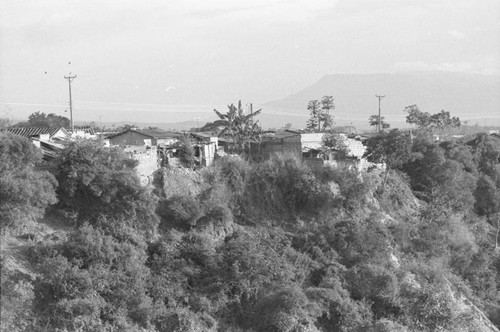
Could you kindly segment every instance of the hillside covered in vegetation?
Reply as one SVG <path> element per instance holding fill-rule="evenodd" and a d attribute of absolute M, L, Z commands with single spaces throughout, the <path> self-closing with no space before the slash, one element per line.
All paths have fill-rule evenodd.
<path fill-rule="evenodd" d="M 498 235 L 500 224 L 500 141 L 491 135 L 481 134 L 455 141 L 434 142 L 424 134 L 410 141 L 393 132 L 368 143 L 371 158 L 385 160 L 389 168 L 362 173 L 327 167 L 312 170 L 293 157 L 279 156 L 256 164 L 237 157 L 221 157 L 212 166 L 198 170 L 163 168 L 156 173 L 154 183 L 143 188 L 134 170 L 136 162 L 125 157 L 119 149 L 106 149 L 91 141 L 73 141 L 50 167 L 50 172 L 43 170 L 40 154 L 29 141 L 7 134 L 0 135 L 0 214 L 2 237 L 1 274 L 1 331 L 296 331 L 497 331 L 500 326 L 500 251 Z M 399 139 L 397 153 L 391 150 Z"/>

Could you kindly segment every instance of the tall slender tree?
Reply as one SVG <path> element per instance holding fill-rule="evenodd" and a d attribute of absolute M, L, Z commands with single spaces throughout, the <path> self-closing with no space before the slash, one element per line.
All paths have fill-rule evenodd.
<path fill-rule="evenodd" d="M 334 123 L 333 120 L 333 116 L 329 112 L 335 109 L 334 100 L 333 96 L 323 96 L 322 101 L 317 100 L 313 100 L 309 101 L 307 108 L 310 114 L 310 118 L 307 122 L 307 129 L 311 131 L 324 131 L 332 127 Z"/>
<path fill-rule="evenodd" d="M 321 130 L 324 131 L 328 129 L 331 129 L 334 123 L 333 120 L 333 115 L 329 113 L 335 109 L 334 98 L 331 96 L 323 96 L 322 100 L 321 101 L 321 111 L 320 118 L 323 123 Z"/>
<path fill-rule="evenodd" d="M 307 122 L 307 129 L 313 131 L 317 129 L 320 130 L 320 124 L 321 126 L 320 120 L 321 106 L 318 100 L 310 100 L 308 104 L 307 108 L 310 114 L 310 118 Z"/>

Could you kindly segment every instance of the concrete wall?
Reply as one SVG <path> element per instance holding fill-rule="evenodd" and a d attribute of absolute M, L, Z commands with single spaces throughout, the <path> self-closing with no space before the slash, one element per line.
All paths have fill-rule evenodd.
<path fill-rule="evenodd" d="M 172 145 L 174 143 L 178 141 L 178 139 L 176 138 L 159 138 L 161 139 L 157 139 L 157 145 L 161 145 L 162 144 L 166 146 Z"/>
<path fill-rule="evenodd" d="M 322 139 L 324 135 L 324 133 L 305 133 L 300 135 L 300 139 L 302 147 L 302 150 L 317 149 L 317 150 L 321 149 L 322 145 Z"/>
<path fill-rule="evenodd" d="M 300 141 L 286 141 L 283 139 L 279 139 L 281 140 L 271 141 L 265 142 L 261 145 L 259 154 L 261 158 L 265 160 L 270 158 L 273 155 L 277 154 L 281 154 L 295 156 L 298 158 L 302 158 L 302 153 L 300 143 Z"/>
<path fill-rule="evenodd" d="M 366 149 L 366 148 L 362 143 L 361 141 L 350 138 L 345 138 L 345 142 L 348 147 L 350 151 L 349 156 L 353 156 L 359 158 L 357 159 L 361 159 Z"/>
<path fill-rule="evenodd" d="M 209 166 L 213 163 L 215 156 L 216 149 L 216 145 L 214 141 L 213 143 L 203 145 L 202 150 L 203 148 L 202 156 L 202 160 L 201 164 L 204 166 Z"/>
<path fill-rule="evenodd" d="M 95 134 L 91 134 L 82 130 L 76 130 L 72 133 L 71 137 L 74 138 L 92 139 L 95 139 L 96 137 L 96 135 Z"/>

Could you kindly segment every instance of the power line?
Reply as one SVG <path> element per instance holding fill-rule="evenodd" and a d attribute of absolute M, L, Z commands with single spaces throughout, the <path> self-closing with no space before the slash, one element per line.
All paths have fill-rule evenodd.
<path fill-rule="evenodd" d="M 193 107 L 227 107 L 227 105 L 207 104 L 162 104 L 140 103 L 134 103 L 112 102 L 107 102 L 89 101 L 85 101 L 77 100 L 74 102 L 91 105 L 109 105 L 118 106 L 131 107 L 129 106 L 138 107 Z"/>
<path fill-rule="evenodd" d="M 23 106 L 30 106 L 47 107 L 66 107 L 67 105 L 46 104 L 30 103 L 9 102 L 8 102 L 0 102 L 0 104 L 4 105 Z"/>

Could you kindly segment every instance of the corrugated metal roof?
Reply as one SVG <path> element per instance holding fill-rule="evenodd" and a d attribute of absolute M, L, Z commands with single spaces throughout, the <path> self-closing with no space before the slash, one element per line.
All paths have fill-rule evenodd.
<path fill-rule="evenodd" d="M 181 133 L 170 132 L 160 129 L 130 129 L 123 132 L 110 136 L 106 137 L 109 139 L 119 136 L 128 132 L 134 132 L 153 138 L 157 139 L 170 138 L 176 138 L 180 137 Z"/>
<path fill-rule="evenodd" d="M 5 132 L 9 132 L 19 136 L 25 137 L 30 138 L 28 137 L 38 136 L 44 134 L 49 134 L 50 137 L 54 136 L 58 131 L 62 130 L 64 134 L 68 136 L 69 138 L 69 134 L 64 128 L 60 127 L 17 127 L 19 128 L 14 128 L 0 129 L 0 131 Z"/>
<path fill-rule="evenodd" d="M 139 129 L 135 130 L 131 130 L 134 131 L 156 138 L 156 139 L 167 138 L 176 138 L 180 136 L 181 135 L 180 133 L 170 132 L 160 129 Z"/>
<path fill-rule="evenodd" d="M 263 133 L 262 138 L 264 140 L 274 140 L 274 139 L 278 140 L 284 138 L 296 136 L 298 136 L 301 134 L 297 132 L 285 131 L 274 131 L 272 132 L 267 132 Z"/>

